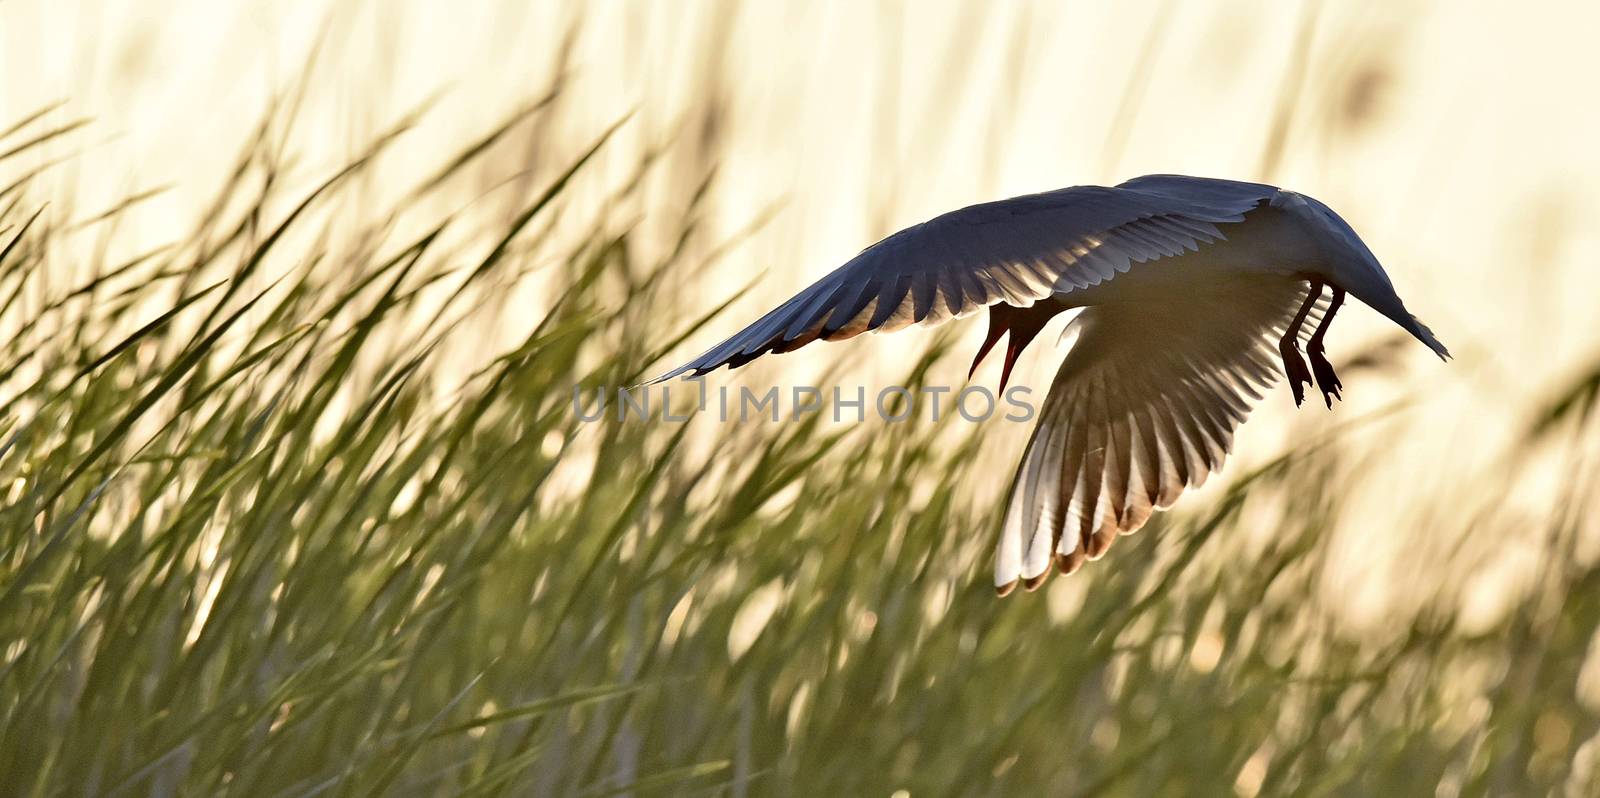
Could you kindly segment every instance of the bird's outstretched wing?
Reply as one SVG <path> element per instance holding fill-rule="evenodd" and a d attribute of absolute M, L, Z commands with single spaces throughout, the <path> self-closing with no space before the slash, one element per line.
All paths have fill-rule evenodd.
<path fill-rule="evenodd" d="M 1011 488 L 996 557 L 996 587 L 1003 596 L 1020 582 L 1031 588 L 1042 582 L 1053 567 L 1068 573 L 1103 554 L 1117 536 L 1139 530 L 1155 510 L 1171 506 L 1185 489 L 1198 486 L 1224 463 L 1234 433 L 1262 392 L 1279 377 L 1275 347 L 1305 296 L 1304 283 L 1285 278 L 1231 281 L 1177 302 L 1088 307 L 1075 321 L 1081 330 L 1053 382 Z M 1309 315 L 1313 329 L 1327 307 L 1321 300 Z"/>
<path fill-rule="evenodd" d="M 970 314 L 997 302 L 1026 307 L 1047 296 L 1101 283 L 1137 264 L 1198 249 L 1200 245 L 1225 238 L 1216 225 L 1241 221 L 1245 213 L 1276 195 L 1274 186 L 1178 176 L 1147 176 L 1114 187 L 1080 186 L 971 206 L 939 216 L 885 238 L 749 326 L 685 364 L 651 381 L 658 382 L 688 373 L 703 374 L 722 366 L 738 367 L 768 352 L 789 352 L 815 340 L 841 340 L 869 331 L 890 331 L 914 324 L 930 325 Z"/>

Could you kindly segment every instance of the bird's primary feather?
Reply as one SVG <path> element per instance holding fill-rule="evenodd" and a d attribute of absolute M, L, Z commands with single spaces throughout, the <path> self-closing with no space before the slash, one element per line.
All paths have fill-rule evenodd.
<path fill-rule="evenodd" d="M 685 374 L 700 375 L 725 365 L 736 367 L 768 352 L 787 352 L 818 339 L 839 340 L 870 331 L 889 331 L 916 323 L 928 325 L 966 316 L 998 302 L 1019 306 L 1101 284 L 1137 265 L 1193 251 L 1225 237 L 1217 225 L 1242 221 L 1244 214 L 1272 198 L 1274 188 L 1224 180 L 1191 198 L 1161 193 L 1162 185 L 1144 177 L 1118 187 L 1080 186 L 971 206 L 945 214 L 885 238 L 749 326 L 685 364 L 651 381 L 658 382 Z"/>

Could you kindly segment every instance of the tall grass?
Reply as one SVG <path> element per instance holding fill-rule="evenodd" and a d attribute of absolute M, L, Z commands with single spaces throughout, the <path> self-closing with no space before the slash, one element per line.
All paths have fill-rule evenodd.
<path fill-rule="evenodd" d="M 1100 563 L 1038 595 L 996 602 L 983 563 L 996 510 L 969 486 L 1005 478 L 976 455 L 988 429 L 951 422 L 718 426 L 577 419 L 571 393 L 631 384 L 711 318 L 680 299 L 723 242 L 702 240 L 699 211 L 717 186 L 709 168 L 689 178 L 677 245 L 656 258 L 639 254 L 629 219 L 614 213 L 662 166 L 646 151 L 626 179 L 585 185 L 596 154 L 620 146 L 605 129 L 575 152 L 539 146 L 512 214 L 448 215 L 411 228 L 395 224 L 439 186 L 465 179 L 508 132 L 559 107 L 536 100 L 457 152 L 440 152 L 431 178 L 374 211 L 356 189 L 410 119 L 307 192 L 284 188 L 290 159 L 274 135 L 293 109 L 290 101 L 268 113 L 209 212 L 177 245 L 115 261 L 94 245 L 139 198 L 98 213 L 44 204 L 41 172 L 17 167 L 0 195 L 0 782 L 6 795 L 822 795 L 1593 794 L 1600 790 L 1600 671 L 1589 651 L 1600 616 L 1600 564 L 1575 554 L 1600 489 L 1592 448 L 1595 374 L 1560 385 L 1502 471 L 1476 476 L 1488 488 L 1550 449 L 1566 465 L 1562 505 L 1519 522 L 1547 527 L 1538 588 L 1489 627 L 1468 627 L 1445 594 L 1382 634 L 1351 634 L 1326 607 L 1327 529 L 1344 513 L 1339 484 L 1362 453 L 1312 441 L 1236 481 L 1213 504 L 1161 519 Z M 507 290 L 538 278 L 547 298 L 525 337 L 496 352 L 478 343 L 508 316 Z M 0 168 L 77 128 L 44 109 L 0 134 Z M 915 386 L 946 351 L 943 337 L 903 377 Z M 1456 516 L 1451 523 L 1490 529 L 1505 518 Z M 1250 543 L 1248 529 L 1274 529 L 1266 545 Z"/>

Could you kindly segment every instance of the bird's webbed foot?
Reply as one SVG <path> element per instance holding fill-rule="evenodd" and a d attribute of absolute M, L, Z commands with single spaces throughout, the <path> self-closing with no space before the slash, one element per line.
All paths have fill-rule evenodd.
<path fill-rule="evenodd" d="M 1278 347 L 1296 406 L 1300 407 L 1304 400 L 1304 386 L 1312 385 L 1312 376 L 1299 352 L 1298 343 L 1301 328 L 1307 316 L 1320 296 L 1324 283 L 1319 279 L 1310 279 L 1306 297 L 1281 337 Z"/>
<path fill-rule="evenodd" d="M 1283 361 L 1285 374 L 1288 379 L 1295 403 L 1298 408 L 1303 403 L 1305 396 L 1304 387 L 1309 386 L 1313 383 L 1312 373 L 1307 367 L 1292 337 L 1287 335 L 1279 342 L 1279 351 Z"/>
<path fill-rule="evenodd" d="M 1326 405 L 1331 410 L 1334 398 L 1342 399 L 1342 385 L 1331 364 L 1326 358 L 1324 348 L 1320 340 L 1313 340 L 1308 347 L 1308 355 L 1318 388 L 1323 393 Z"/>
<path fill-rule="evenodd" d="M 1324 338 L 1335 315 L 1343 302 L 1345 291 L 1337 286 L 1333 286 L 1330 304 L 1322 320 L 1307 343 L 1307 350 L 1318 387 L 1322 391 L 1327 407 L 1331 410 L 1334 398 L 1342 398 L 1342 385 L 1325 355 Z"/>

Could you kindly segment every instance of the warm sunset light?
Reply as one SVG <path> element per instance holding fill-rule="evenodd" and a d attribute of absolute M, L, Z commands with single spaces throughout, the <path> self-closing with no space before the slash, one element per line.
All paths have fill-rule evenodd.
<path fill-rule="evenodd" d="M 286 0 L 83 3 L 0 0 L 0 796 L 269 796 L 1600 795 L 1600 224 L 1598 8 L 1583 4 L 1280 2 L 477 2 Z"/>

